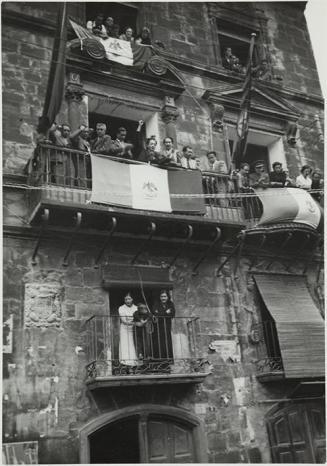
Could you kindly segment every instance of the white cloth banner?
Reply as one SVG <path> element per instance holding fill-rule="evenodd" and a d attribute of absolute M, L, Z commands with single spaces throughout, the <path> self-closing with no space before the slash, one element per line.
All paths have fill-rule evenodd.
<path fill-rule="evenodd" d="M 114 38 L 110 38 L 104 39 L 99 38 L 106 52 L 106 56 L 108 60 L 114 61 L 128 66 L 133 66 L 133 53 L 130 42 L 125 41 Z"/>
<path fill-rule="evenodd" d="M 130 165 L 130 177 L 132 196 L 132 204 L 133 208 L 137 209 L 158 211 L 165 212 L 173 212 L 171 207 L 167 171 L 147 165 L 139 166 L 141 165 Z"/>

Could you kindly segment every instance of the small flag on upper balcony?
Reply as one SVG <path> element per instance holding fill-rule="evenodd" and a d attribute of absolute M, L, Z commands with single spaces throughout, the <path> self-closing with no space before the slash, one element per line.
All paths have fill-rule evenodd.
<path fill-rule="evenodd" d="M 234 147 L 232 158 L 234 164 L 236 168 L 238 168 L 244 156 L 246 151 L 248 131 L 250 113 L 251 101 L 252 79 L 252 60 L 254 44 L 256 35 L 253 33 L 251 37 L 249 52 L 249 57 L 246 71 L 246 75 L 242 90 L 242 96 L 240 104 L 240 113 L 237 122 L 236 131 L 237 129 L 237 141 Z"/>
<path fill-rule="evenodd" d="M 47 131 L 55 121 L 56 117 L 59 112 L 63 98 L 64 92 L 65 66 L 67 34 L 67 7 L 66 2 L 58 3 L 58 8 L 57 25 L 53 47 L 51 63 L 46 92 L 46 95 L 42 115 L 39 119 L 39 123 L 37 129 L 39 133 L 45 134 Z"/>
<path fill-rule="evenodd" d="M 129 42 L 112 37 L 102 38 L 95 35 L 86 28 L 80 25 L 74 21 L 70 20 L 71 26 L 81 42 L 81 48 L 85 47 L 88 48 L 88 39 L 89 41 L 97 41 L 99 45 L 103 47 L 103 57 L 106 57 L 108 60 L 122 64 L 126 66 L 133 66 L 142 69 L 149 59 L 153 56 L 154 52 L 152 47 L 146 45 L 132 44 Z"/>

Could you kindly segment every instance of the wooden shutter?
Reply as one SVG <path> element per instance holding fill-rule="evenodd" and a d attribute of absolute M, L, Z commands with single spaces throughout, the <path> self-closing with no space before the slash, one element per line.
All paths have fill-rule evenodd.
<path fill-rule="evenodd" d="M 285 378 L 298 378 L 324 376 L 325 371 L 324 344 L 324 322 L 311 297 L 304 278 L 299 276 L 272 275 L 256 274 L 254 277 L 260 293 L 271 316 L 275 321 L 284 369 Z"/>

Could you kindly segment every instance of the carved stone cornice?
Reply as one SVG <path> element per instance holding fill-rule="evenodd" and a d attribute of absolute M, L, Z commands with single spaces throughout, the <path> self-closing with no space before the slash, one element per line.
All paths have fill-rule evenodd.
<path fill-rule="evenodd" d="M 82 85 L 74 84 L 70 84 L 70 83 L 66 86 L 65 95 L 66 100 L 76 102 L 81 102 L 85 94 L 85 90 L 83 89 Z"/>
<path fill-rule="evenodd" d="M 210 110 L 211 114 L 212 127 L 213 131 L 218 132 L 222 132 L 223 127 L 223 123 L 224 113 L 225 109 L 224 106 L 216 103 L 210 102 L 209 105 Z"/>
<path fill-rule="evenodd" d="M 179 116 L 179 112 L 177 108 L 172 106 L 169 106 L 165 105 L 162 110 L 161 117 L 165 124 L 167 124 L 171 123 L 176 124 L 177 119 Z"/>

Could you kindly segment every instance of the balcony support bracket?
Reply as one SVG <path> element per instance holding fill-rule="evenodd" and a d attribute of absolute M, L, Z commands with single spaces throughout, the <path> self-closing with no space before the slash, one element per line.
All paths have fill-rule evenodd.
<path fill-rule="evenodd" d="M 261 240 L 258 246 L 258 251 L 262 249 L 267 239 L 267 235 L 265 234 L 263 234 L 261 238 Z M 258 257 L 257 253 L 254 258 L 251 262 L 249 269 L 250 272 L 254 266 L 257 263 Z"/>
<path fill-rule="evenodd" d="M 135 264 L 136 261 L 139 256 L 144 250 L 146 246 L 151 240 L 156 230 L 156 226 L 155 222 L 150 222 L 149 229 L 150 229 L 149 234 L 145 241 L 144 241 L 134 257 L 131 261 L 131 265 Z"/>
<path fill-rule="evenodd" d="M 206 250 L 195 265 L 192 270 L 192 274 L 195 275 L 197 274 L 197 270 L 200 265 L 207 256 L 211 250 L 220 239 L 221 237 L 221 232 L 220 228 L 216 227 L 216 232 L 215 237 Z"/>
<path fill-rule="evenodd" d="M 37 241 L 37 242 L 34 249 L 32 257 L 32 265 L 36 265 L 36 256 L 38 252 L 43 234 L 48 224 L 49 216 L 49 209 L 44 209 L 44 211 L 41 217 L 42 219 L 42 223 Z"/>
<path fill-rule="evenodd" d="M 99 267 L 98 264 L 109 242 L 115 231 L 117 226 L 117 219 L 114 217 L 112 217 L 111 222 L 112 224 L 108 234 L 108 236 L 103 245 L 95 261 L 94 267 L 97 268 Z"/>
<path fill-rule="evenodd" d="M 184 242 L 168 266 L 170 267 L 175 263 L 177 259 L 181 254 L 184 250 L 187 244 L 188 244 L 192 237 L 193 233 L 193 228 L 191 225 L 187 225 L 187 231 L 188 229 L 187 235 Z"/>
<path fill-rule="evenodd" d="M 75 228 L 71 236 L 65 255 L 63 261 L 63 266 L 66 267 L 68 266 L 68 258 L 71 251 L 73 245 L 73 241 L 81 225 L 82 219 L 82 214 L 81 212 L 77 212 L 75 219 Z"/>

